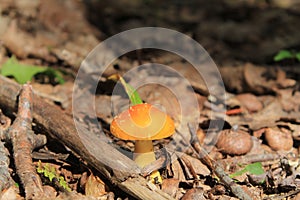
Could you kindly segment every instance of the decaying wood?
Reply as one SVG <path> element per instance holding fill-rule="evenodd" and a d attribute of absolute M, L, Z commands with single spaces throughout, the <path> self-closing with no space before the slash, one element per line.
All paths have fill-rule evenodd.
<path fill-rule="evenodd" d="M 226 185 L 231 191 L 234 195 L 240 199 L 247 200 L 252 200 L 252 198 L 237 184 L 226 174 L 224 170 L 217 162 L 210 158 L 208 154 L 201 147 L 200 143 L 197 138 L 195 132 L 191 126 L 189 124 L 190 131 L 194 140 L 192 141 L 192 145 L 195 150 L 196 151 L 199 158 L 211 171 L 215 173 L 215 175 L 219 177 L 220 181 Z"/>
<path fill-rule="evenodd" d="M 3 142 L 0 141 L 0 192 L 1 190 L 9 188 L 12 184 L 13 182 L 9 172 L 9 167 L 8 169 L 9 163 L 9 159 L 7 155 L 6 150 L 4 146 Z M 1 195 L 0 197 L 1 199 Z"/>
<path fill-rule="evenodd" d="M 43 192 L 41 180 L 39 176 L 36 172 L 35 166 L 32 161 L 31 154 L 33 147 L 27 135 L 28 132 L 31 132 L 32 114 L 31 108 L 32 100 L 32 89 L 30 85 L 26 84 L 22 88 L 19 99 L 19 104 L 17 117 L 12 125 L 9 129 L 9 133 L 13 148 L 13 152 L 16 169 L 18 175 L 21 181 L 25 191 L 26 199 L 38 199 L 43 196 Z"/>
<path fill-rule="evenodd" d="M 144 179 L 136 178 L 131 178 L 126 181 L 121 183 L 122 184 L 118 184 L 120 188 L 127 192 L 131 194 L 134 194 L 135 197 L 139 199 L 145 199 L 149 200 L 158 199 L 170 199 L 168 200 L 174 199 L 167 194 L 163 192 L 159 189 L 155 185 L 150 182 L 148 182 Z"/>
<path fill-rule="evenodd" d="M 122 154 L 114 148 L 104 142 L 93 142 L 93 134 L 86 134 L 86 138 L 80 138 L 78 135 L 72 118 L 63 113 L 59 108 L 48 103 L 38 96 L 34 95 L 33 101 L 34 105 L 33 110 L 33 117 L 37 125 L 45 130 L 45 132 L 65 145 L 75 153 L 105 176 L 109 180 L 120 187 L 124 191 L 138 199 L 153 199 L 153 196 L 158 197 L 154 199 L 171 199 L 167 194 L 163 193 L 159 190 L 154 191 L 145 186 L 141 186 L 141 182 L 145 183 L 147 181 L 139 174 L 141 170 L 133 161 Z M 4 77 L 0 76 L 0 106 L 5 108 L 7 113 L 13 113 L 16 109 L 17 97 L 21 88 L 18 84 Z M 94 152 L 89 152 L 82 143 L 81 139 L 86 140 L 90 145 L 90 149 L 94 149 Z M 135 189 L 140 187 L 141 191 Z M 127 179 L 130 177 L 135 177 L 132 179 Z"/>
<path fill-rule="evenodd" d="M 0 143 L 0 191 L 1 191 L 10 187 L 13 183 L 13 181 L 10 175 L 9 170 L 9 163 L 8 152 L 5 147 L 3 142 L 1 140 Z M 3 115 L 1 108 L 0 111 L 0 136 L 2 139 L 2 136 L 6 130 L 7 130 L 10 125 L 10 118 L 7 117 Z M 0 197 L 1 199 L 1 195 Z"/>

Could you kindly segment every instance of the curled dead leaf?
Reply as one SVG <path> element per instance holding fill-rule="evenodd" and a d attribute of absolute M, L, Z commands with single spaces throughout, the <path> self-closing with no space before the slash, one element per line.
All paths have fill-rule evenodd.
<path fill-rule="evenodd" d="M 246 132 L 240 130 L 236 131 L 232 130 L 222 130 L 220 134 L 216 145 L 221 151 L 227 154 L 238 155 L 240 155 L 248 153 L 251 149 L 253 145 L 253 141 L 251 140 L 251 136 Z"/>
<path fill-rule="evenodd" d="M 286 131 L 281 131 L 277 129 L 271 128 L 266 128 L 265 134 L 265 138 L 268 144 L 272 149 L 276 151 L 280 150 L 284 150 L 286 151 L 290 150 L 293 146 L 293 139 L 291 133 Z"/>
<path fill-rule="evenodd" d="M 88 178 L 86 183 L 85 186 L 85 194 L 88 196 L 100 197 L 107 193 L 105 189 L 105 183 L 98 177 L 91 174 Z"/>

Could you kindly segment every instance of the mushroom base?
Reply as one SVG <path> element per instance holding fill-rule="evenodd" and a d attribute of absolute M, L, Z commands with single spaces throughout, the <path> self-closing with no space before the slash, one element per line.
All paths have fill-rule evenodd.
<path fill-rule="evenodd" d="M 135 148 L 134 152 L 133 159 L 137 164 L 138 166 L 142 168 L 154 161 L 156 160 L 155 155 L 153 151 L 153 144 L 151 140 L 150 141 L 144 140 L 139 140 L 135 142 Z"/>

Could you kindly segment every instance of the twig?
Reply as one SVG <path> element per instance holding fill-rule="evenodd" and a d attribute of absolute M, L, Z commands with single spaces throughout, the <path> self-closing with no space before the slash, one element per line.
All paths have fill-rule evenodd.
<path fill-rule="evenodd" d="M 199 178 L 194 168 L 191 163 L 188 159 L 186 154 L 182 154 L 180 158 L 184 163 L 189 170 L 195 180 L 199 180 Z"/>
<path fill-rule="evenodd" d="M 245 165 L 243 164 L 248 164 L 258 162 L 263 162 L 275 160 L 279 159 L 282 157 L 278 154 L 271 153 L 269 154 L 258 154 L 241 156 L 237 156 L 230 158 L 224 159 L 217 162 L 223 166 L 240 164 Z"/>
<path fill-rule="evenodd" d="M 209 155 L 202 149 L 199 141 L 196 136 L 196 134 L 193 128 L 189 125 L 189 129 L 192 136 L 191 138 L 194 138 L 193 142 L 192 140 L 192 145 L 195 150 L 198 154 L 197 154 L 199 159 L 212 171 L 214 172 L 216 176 L 218 176 L 221 181 L 222 182 L 229 188 L 234 195 L 240 199 L 247 200 L 252 200 L 252 198 L 237 184 L 226 174 L 224 170 L 219 164 L 209 157 Z"/>
<path fill-rule="evenodd" d="M 33 148 L 31 143 L 28 138 L 28 133 L 31 132 L 32 114 L 31 108 L 32 100 L 32 89 L 30 85 L 26 84 L 22 88 L 19 99 L 19 104 L 17 117 L 12 126 L 10 127 L 9 132 L 13 147 L 13 151 L 15 164 L 18 176 L 19 176 L 24 188 L 27 199 L 40 198 L 43 196 L 43 191 L 41 181 L 39 176 L 37 175 L 36 170 L 32 162 L 31 153 Z"/>
<path fill-rule="evenodd" d="M 154 171 L 156 171 L 165 166 L 171 162 L 171 159 L 169 154 L 165 148 L 162 149 L 160 157 L 156 160 L 152 162 L 148 165 L 144 167 L 141 171 L 141 175 L 145 177 L 149 175 Z"/>

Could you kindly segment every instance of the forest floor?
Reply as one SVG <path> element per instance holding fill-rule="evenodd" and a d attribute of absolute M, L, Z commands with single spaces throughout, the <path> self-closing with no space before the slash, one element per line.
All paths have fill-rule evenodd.
<path fill-rule="evenodd" d="M 0 138 L 0 199 L 192 199 L 300 199 L 300 47 L 300 4 L 296 1 L 233 1 L 229 0 L 215 1 L 160 1 L 156 0 L 140 1 L 123 0 L 116 2 L 104 1 L 54 0 L 50 1 L 36 0 L 0 0 Z M 153 141 L 157 161 L 141 169 L 131 159 L 135 143 L 131 140 L 126 141 L 114 137 L 110 132 L 110 125 L 115 115 L 128 108 L 128 98 L 115 79 L 117 73 L 133 86 L 141 84 L 137 91 L 144 102 L 154 104 L 166 111 L 175 122 L 176 131 L 173 136 Z M 124 31 L 143 27 L 161 27 L 178 31 L 192 38 L 203 46 L 204 64 L 208 72 L 198 72 L 189 59 L 165 50 L 152 48 L 142 49 L 133 49 L 118 56 L 102 72 L 103 57 L 111 55 L 90 53 L 96 46 L 112 36 Z M 158 169 L 163 180 L 154 183 L 149 180 L 149 174 Z M 152 63 L 158 63 L 169 67 L 161 69 L 145 66 Z M 288 50 L 282 58 L 274 59 L 280 50 Z M 133 36 L 133 40 L 125 42 L 124 48 L 139 40 Z M 188 45 L 179 43 L 174 46 L 188 50 Z M 216 78 L 217 86 L 212 84 Z"/>

